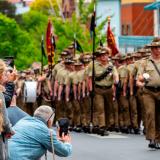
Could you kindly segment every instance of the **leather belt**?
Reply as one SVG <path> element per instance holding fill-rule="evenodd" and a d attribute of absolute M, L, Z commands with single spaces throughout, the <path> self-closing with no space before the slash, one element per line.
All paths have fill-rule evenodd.
<path fill-rule="evenodd" d="M 112 88 L 112 84 L 111 86 L 102 86 L 95 84 L 96 89 L 97 88 L 104 89 L 108 89 Z"/>
<path fill-rule="evenodd" d="M 149 86 L 145 86 L 145 88 L 153 92 L 159 92 L 160 91 L 160 87 L 155 87 Z"/>

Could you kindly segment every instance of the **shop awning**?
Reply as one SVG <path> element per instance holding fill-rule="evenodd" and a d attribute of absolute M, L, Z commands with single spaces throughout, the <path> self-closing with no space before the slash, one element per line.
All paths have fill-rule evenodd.
<path fill-rule="evenodd" d="M 143 8 L 146 10 L 152 10 L 159 9 L 160 7 L 160 0 L 159 2 L 155 2 L 147 5 Z"/>

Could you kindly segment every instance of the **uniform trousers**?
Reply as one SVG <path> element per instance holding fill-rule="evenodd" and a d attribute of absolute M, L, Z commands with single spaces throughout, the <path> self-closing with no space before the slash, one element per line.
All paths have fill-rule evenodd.
<path fill-rule="evenodd" d="M 143 101 L 145 109 L 146 117 L 146 139 L 149 140 L 154 140 L 159 143 L 160 143 L 160 91 L 156 92 L 154 92 L 144 88 L 143 97 Z"/>
<path fill-rule="evenodd" d="M 94 105 L 94 114 L 93 119 L 94 125 L 98 125 L 100 127 L 104 127 L 108 128 L 112 126 L 113 124 L 114 126 L 113 109 L 113 92 L 112 88 L 104 89 L 96 87 L 95 86 L 95 90 Z"/>

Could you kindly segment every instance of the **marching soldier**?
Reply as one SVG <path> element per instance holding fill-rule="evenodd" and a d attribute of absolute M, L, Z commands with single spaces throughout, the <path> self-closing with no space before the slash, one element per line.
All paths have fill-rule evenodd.
<path fill-rule="evenodd" d="M 145 109 L 146 123 L 146 139 L 150 141 L 148 147 L 150 148 L 159 149 L 158 143 L 160 143 L 160 110 L 159 106 L 160 98 L 160 39 L 156 38 L 155 38 L 150 45 L 148 45 L 151 49 L 151 57 L 145 61 L 143 63 L 141 68 L 139 68 L 138 73 L 138 78 L 137 85 L 140 87 L 144 87 L 143 94 L 143 101 Z"/>
<path fill-rule="evenodd" d="M 119 105 L 119 120 L 121 131 L 125 133 L 129 133 L 129 128 L 131 124 L 130 119 L 129 105 L 127 92 L 128 78 L 128 71 L 126 63 L 126 57 L 124 56 L 125 57 L 121 57 L 120 61 L 121 65 L 120 66 L 117 70 L 118 70 L 119 78 L 119 87 L 117 88 L 119 91 L 118 103 Z"/>
<path fill-rule="evenodd" d="M 89 132 L 90 115 L 90 100 L 89 91 L 88 76 L 88 66 L 91 60 L 91 58 L 90 54 L 87 53 L 82 56 L 81 56 L 80 60 L 83 64 L 84 69 L 84 73 L 82 77 L 83 77 L 82 90 L 82 97 L 80 102 L 81 108 L 81 119 L 82 127 L 84 132 Z"/>
<path fill-rule="evenodd" d="M 129 101 L 130 113 L 131 123 L 132 129 L 133 129 L 135 134 L 138 134 L 139 132 L 138 119 L 137 106 L 136 91 L 137 91 L 136 84 L 136 71 L 135 67 L 133 63 L 133 56 L 130 54 L 128 54 L 127 57 L 127 68 L 129 72 L 128 90 L 129 97 Z"/>
<path fill-rule="evenodd" d="M 114 116 L 114 128 L 111 128 L 111 131 L 114 130 L 117 132 L 121 131 L 119 129 L 119 107 L 118 102 L 119 94 L 118 85 L 117 85 L 114 87 L 115 91 L 114 90 L 115 94 L 113 100 L 113 106 L 114 114 L 113 112 Z M 117 70 L 120 66 L 120 62 L 119 64 L 120 58 L 121 58 L 119 54 L 118 54 L 114 57 L 112 57 L 112 59 L 113 63 Z"/>
<path fill-rule="evenodd" d="M 95 67 L 95 84 L 94 111 L 94 125 L 98 125 L 99 127 L 99 131 L 97 132 L 101 135 L 108 135 L 107 129 L 113 125 L 114 124 L 113 115 L 113 92 L 112 88 L 113 84 L 118 82 L 119 81 L 118 74 L 116 69 L 112 64 L 108 62 L 108 56 L 110 53 L 110 49 L 108 48 L 104 48 L 104 49 L 98 52 L 98 51 L 94 54 L 96 54 Z M 89 69 L 90 83 L 91 85 L 92 77 L 91 79 L 92 73 L 92 66 L 91 64 L 91 69 Z M 97 120 L 96 118 L 97 116 Z"/>
<path fill-rule="evenodd" d="M 65 68 L 59 71 L 58 72 L 56 77 L 58 82 L 58 101 L 63 101 L 64 103 L 65 104 L 58 106 L 62 109 L 60 109 L 61 113 L 63 113 L 62 117 L 66 116 L 67 117 L 69 118 L 71 126 L 73 123 L 73 114 L 72 105 L 71 101 L 69 101 L 70 89 L 69 87 L 66 87 L 66 78 L 67 80 L 69 75 L 72 71 L 73 73 L 73 61 L 69 59 L 66 59 L 64 62 Z"/>

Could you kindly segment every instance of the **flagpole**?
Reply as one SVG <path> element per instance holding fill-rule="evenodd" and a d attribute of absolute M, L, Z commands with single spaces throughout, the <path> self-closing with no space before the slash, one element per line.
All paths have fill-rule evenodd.
<path fill-rule="evenodd" d="M 95 76 L 95 64 L 94 66 L 95 60 L 95 19 L 96 13 L 95 0 L 94 3 L 94 11 L 93 15 L 94 13 L 93 17 L 94 15 L 94 20 L 93 33 L 92 40 L 93 44 L 92 48 L 93 46 L 92 51 L 92 66 L 93 64 L 92 69 L 92 87 L 91 102 L 91 112 L 90 127 L 90 131 L 92 134 L 93 128 L 93 113 L 94 99 L 95 85 L 95 78 L 94 80 Z"/>
<path fill-rule="evenodd" d="M 43 50 L 41 53 L 41 74 L 42 76 L 43 68 Z M 42 44 L 43 46 L 43 42 L 44 38 L 42 34 L 41 47 L 43 47 Z"/>
<path fill-rule="evenodd" d="M 76 42 L 76 33 L 74 33 L 74 56 L 75 58 L 76 50 L 76 46 L 75 48 Z"/>

